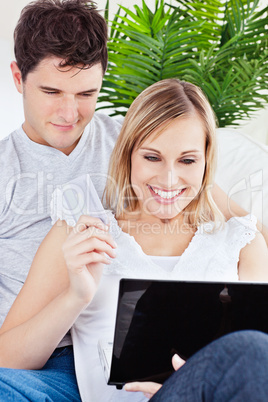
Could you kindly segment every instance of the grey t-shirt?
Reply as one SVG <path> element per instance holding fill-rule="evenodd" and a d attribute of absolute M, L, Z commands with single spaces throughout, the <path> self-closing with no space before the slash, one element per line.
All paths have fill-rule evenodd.
<path fill-rule="evenodd" d="M 116 119 L 100 113 L 95 113 L 94 117 L 85 130 L 76 148 L 67 156 L 63 153 L 53 148 L 35 143 L 29 139 L 21 127 L 0 142 L 0 326 L 1 326 L 13 302 L 20 290 L 25 280 L 37 249 L 43 239 L 51 227 L 50 208 L 51 196 L 56 187 L 88 172 L 101 198 L 106 180 L 110 155 L 121 127 L 122 119 Z"/>

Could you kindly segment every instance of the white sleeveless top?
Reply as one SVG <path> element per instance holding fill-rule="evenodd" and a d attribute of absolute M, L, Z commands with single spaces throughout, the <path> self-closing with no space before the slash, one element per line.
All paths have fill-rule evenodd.
<path fill-rule="evenodd" d="M 150 259 L 156 264 L 162 267 L 162 269 L 167 271 L 168 272 L 172 271 L 178 262 L 180 258 L 180 256 L 151 256 L 150 254 Z"/>
<path fill-rule="evenodd" d="M 124 233 L 118 225 L 111 211 L 109 215 L 111 224 L 110 230 L 118 246 L 116 250 L 117 256 L 110 265 L 104 266 L 103 275 L 97 293 L 90 304 L 80 315 L 71 330 L 74 349 L 75 366 L 78 384 L 83 402 L 138 401 L 147 401 L 142 393 L 129 393 L 106 384 L 98 353 L 97 345 L 99 338 L 113 340 L 119 282 L 121 278 L 173 279 L 178 280 L 229 281 L 238 281 L 237 265 L 239 258 L 240 250 L 254 239 L 256 232 L 256 219 L 251 216 L 231 218 L 221 229 L 212 233 L 213 223 L 206 224 L 199 227 L 187 248 L 184 252 L 170 269 L 163 268 L 159 264 L 159 260 L 145 254 L 140 246 L 131 235 Z M 64 215 L 61 211 L 59 216 L 64 219 Z M 55 220 L 57 215 L 53 214 Z"/>

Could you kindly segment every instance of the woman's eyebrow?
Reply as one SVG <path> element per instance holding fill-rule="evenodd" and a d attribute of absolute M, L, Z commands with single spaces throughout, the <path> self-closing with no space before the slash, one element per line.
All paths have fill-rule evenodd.
<path fill-rule="evenodd" d="M 159 154 L 162 153 L 158 150 L 154 148 L 142 147 L 138 149 L 148 151 L 159 153 Z"/>
<path fill-rule="evenodd" d="M 189 150 L 181 152 L 181 154 L 182 156 L 186 154 L 195 153 L 201 153 L 201 151 L 197 149 L 192 149 L 194 150 Z M 162 153 L 158 150 L 154 148 L 142 147 L 141 146 L 140 150 L 144 150 L 154 152 L 160 154 Z"/>
<path fill-rule="evenodd" d="M 183 155 L 193 153 L 201 153 L 201 151 L 196 149 L 192 150 L 184 151 L 180 154 Z"/>

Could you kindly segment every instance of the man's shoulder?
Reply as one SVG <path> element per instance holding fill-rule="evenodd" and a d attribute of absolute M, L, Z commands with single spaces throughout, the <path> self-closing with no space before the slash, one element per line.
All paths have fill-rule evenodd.
<path fill-rule="evenodd" d="M 109 129 L 117 135 L 121 128 L 123 123 L 124 117 L 125 116 L 114 116 L 112 117 L 104 113 L 100 112 L 95 112 L 94 117 L 94 121 L 96 129 L 101 131 Z"/>
<path fill-rule="evenodd" d="M 8 154 L 11 150 L 12 151 L 15 149 L 16 137 L 17 130 L 15 130 L 7 136 L 1 139 L 0 142 L 0 150 L 1 160 L 3 160 L 2 157 L 5 157 L 8 151 Z"/>
<path fill-rule="evenodd" d="M 0 140 L 0 168 L 1 172 L 6 171 L 6 169 L 10 170 L 10 169 L 14 170 L 16 166 L 19 159 L 19 155 L 21 147 L 20 141 L 19 140 L 20 136 L 19 135 L 18 130 L 16 130 L 12 132 L 12 133 Z"/>

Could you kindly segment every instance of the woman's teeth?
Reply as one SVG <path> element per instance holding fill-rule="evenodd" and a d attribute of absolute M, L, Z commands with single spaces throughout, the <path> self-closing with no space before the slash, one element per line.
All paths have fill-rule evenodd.
<path fill-rule="evenodd" d="M 156 189 L 152 187 L 151 187 L 154 192 L 162 198 L 166 199 L 170 199 L 174 197 L 179 195 L 183 190 L 184 189 L 173 191 L 164 191 Z"/>

